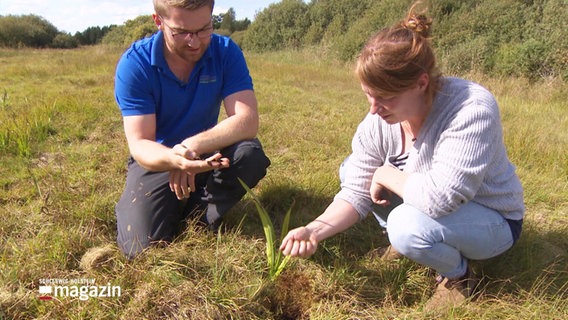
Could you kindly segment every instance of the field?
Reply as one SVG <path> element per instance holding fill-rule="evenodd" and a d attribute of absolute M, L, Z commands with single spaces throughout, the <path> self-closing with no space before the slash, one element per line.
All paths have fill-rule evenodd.
<path fill-rule="evenodd" d="M 247 197 L 231 211 L 218 235 L 201 230 L 191 223 L 174 243 L 164 248 L 152 248 L 132 262 L 123 258 L 115 245 L 116 227 L 113 208 L 123 189 L 127 151 L 120 115 L 113 98 L 113 72 L 122 49 L 99 46 L 70 50 L 0 50 L 0 319 L 440 319 L 568 319 L 568 91 L 565 81 L 550 79 L 532 83 L 519 79 L 489 77 L 477 74 L 463 75 L 480 82 L 495 93 L 501 106 L 507 149 L 524 185 L 527 210 L 525 229 L 517 246 L 498 258 L 473 263 L 474 270 L 483 277 L 481 288 L 472 301 L 461 307 L 429 315 L 422 309 L 433 288 L 429 270 L 405 259 L 393 263 L 379 260 L 374 249 L 389 244 L 371 217 L 342 234 L 323 242 L 315 256 L 307 260 L 294 260 L 274 282 L 268 277 L 263 227 L 251 199 Z M 326 58 L 325 52 L 310 50 L 247 55 L 262 116 L 259 136 L 272 163 L 267 176 L 254 191 L 270 213 L 278 231 L 285 213 L 292 204 L 291 228 L 308 223 L 325 208 L 339 188 L 337 168 L 350 151 L 350 141 L 357 125 L 369 109 L 350 66 Z M 120 295 L 105 297 L 58 296 L 42 301 L 40 287 L 54 281 L 91 281 L 90 285 L 120 287 Z"/>

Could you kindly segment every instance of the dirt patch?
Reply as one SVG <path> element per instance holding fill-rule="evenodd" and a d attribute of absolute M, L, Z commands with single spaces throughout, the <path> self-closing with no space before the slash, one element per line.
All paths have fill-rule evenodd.
<path fill-rule="evenodd" d="M 275 319 L 283 320 L 294 319 L 308 319 L 307 313 L 309 309 L 314 302 L 314 289 L 310 278 L 304 274 L 298 271 L 287 270 L 272 282 L 266 284 L 257 297 L 261 300 L 259 302 L 266 308 L 272 312 L 276 317 Z"/>

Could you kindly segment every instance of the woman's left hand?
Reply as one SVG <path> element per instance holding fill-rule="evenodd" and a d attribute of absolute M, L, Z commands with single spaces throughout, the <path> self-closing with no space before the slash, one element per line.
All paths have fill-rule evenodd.
<path fill-rule="evenodd" d="M 384 207 L 390 205 L 389 199 L 392 197 L 393 193 L 402 198 L 403 191 L 408 175 L 408 174 L 390 165 L 386 164 L 376 169 L 372 179 L 370 190 L 370 195 L 373 202 Z"/>
<path fill-rule="evenodd" d="M 373 179 L 370 190 L 371 198 L 374 203 L 383 207 L 389 206 L 390 202 L 388 199 L 392 197 L 392 192 L 385 187 L 381 184 Z"/>

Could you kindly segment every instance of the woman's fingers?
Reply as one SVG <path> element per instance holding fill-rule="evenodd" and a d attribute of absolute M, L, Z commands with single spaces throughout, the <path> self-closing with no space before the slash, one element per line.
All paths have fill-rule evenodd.
<path fill-rule="evenodd" d="M 317 243 L 316 243 L 308 229 L 304 227 L 300 227 L 290 231 L 285 237 L 282 242 L 280 249 L 284 255 L 288 256 L 297 257 L 307 258 L 311 256 L 315 251 L 317 247 Z"/>

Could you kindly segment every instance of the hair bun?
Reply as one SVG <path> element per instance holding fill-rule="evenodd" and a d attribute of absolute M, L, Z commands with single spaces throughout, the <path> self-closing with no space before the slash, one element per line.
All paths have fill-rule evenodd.
<path fill-rule="evenodd" d="M 432 23 L 432 19 L 422 14 L 410 14 L 407 18 L 403 23 L 403 26 L 407 29 L 414 31 L 420 34 L 424 37 L 429 37 Z"/>

